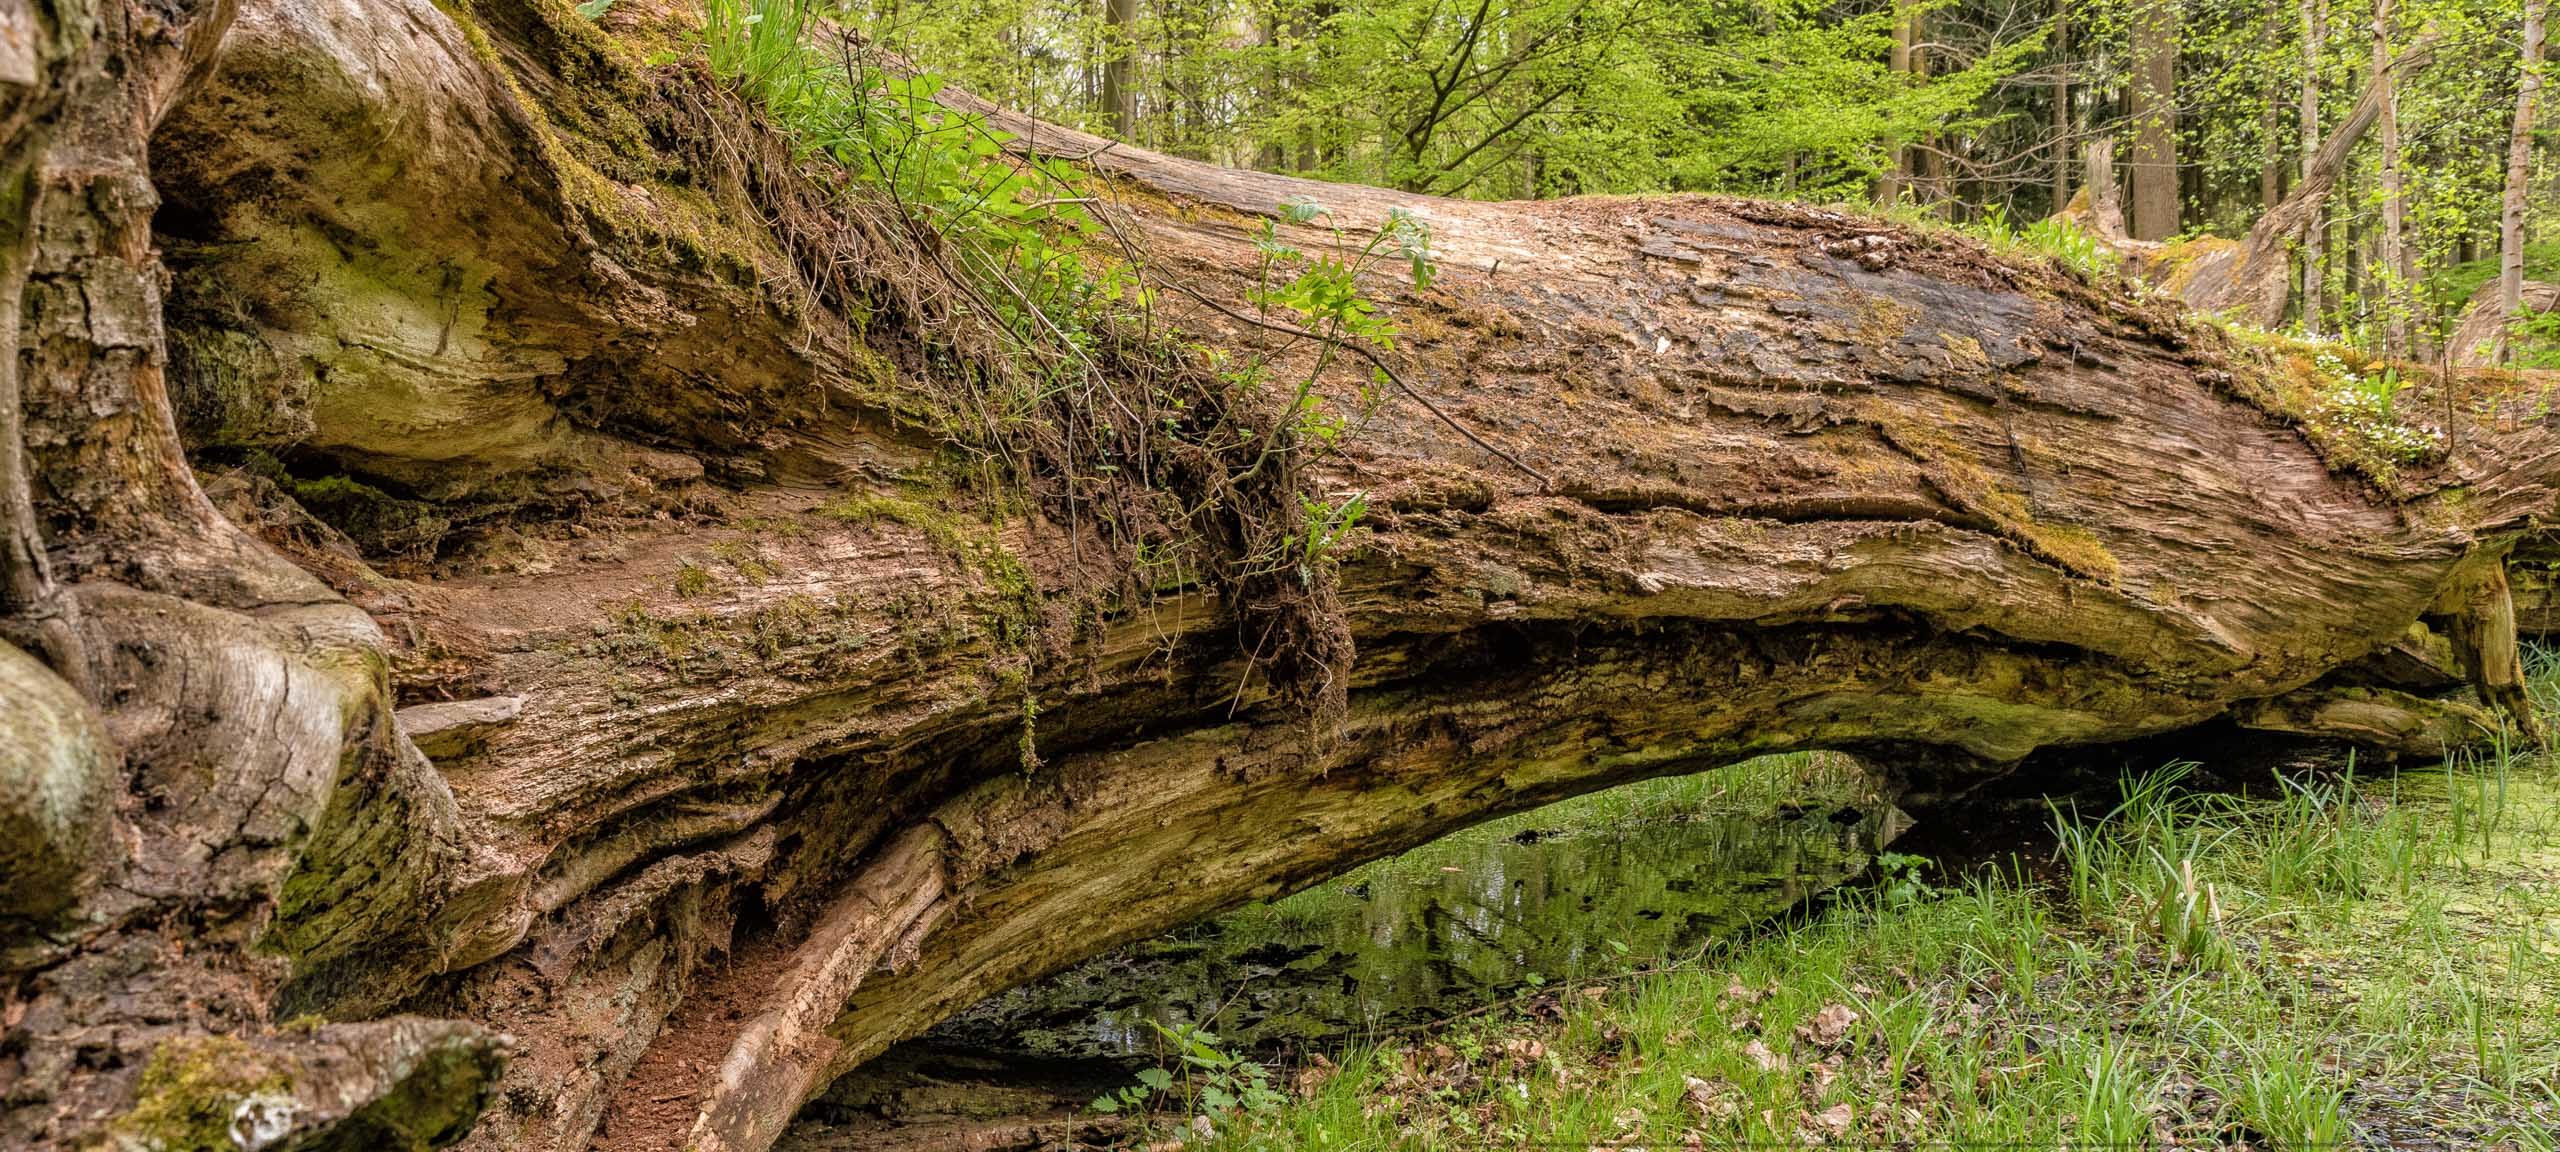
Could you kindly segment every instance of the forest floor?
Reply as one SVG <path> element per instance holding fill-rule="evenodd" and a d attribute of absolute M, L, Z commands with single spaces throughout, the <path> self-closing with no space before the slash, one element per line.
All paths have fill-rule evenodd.
<path fill-rule="evenodd" d="M 2025 853 L 1947 879 L 1890 856 L 1881 876 L 1774 930 L 1686 963 L 1613 981 L 1560 985 L 1499 1009 L 1279 1073 L 1291 1090 L 1207 1121 L 1182 1110 L 1234 1072 L 1178 1065 L 1162 1111 L 1127 1138 L 1150 1149 L 1608 1148 L 1653 1150 L 1771 1146 L 2334 1147 L 2553 1149 L 2560 1129 L 2560 759 L 2519 748 L 2392 775 L 2302 774 L 2251 794 L 2183 788 L 2181 764 L 2125 781 L 2113 811 L 2057 814 L 2050 853 Z M 2536 698 L 2560 714 L 2560 665 L 2539 659 Z"/>

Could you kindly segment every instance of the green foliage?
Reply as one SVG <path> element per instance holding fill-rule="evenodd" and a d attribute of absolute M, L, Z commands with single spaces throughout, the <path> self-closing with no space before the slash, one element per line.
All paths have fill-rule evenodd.
<path fill-rule="evenodd" d="M 2333 1077 L 2324 1074 L 2310 1053 L 2292 1045 L 2263 1045 L 2250 1048 L 2245 1069 L 2239 1080 L 2238 1110 L 2250 1128 L 2264 1136 L 2278 1152 L 2317 1152 L 2349 1146 L 2355 1134 L 2343 1116 L 2343 1093 Z"/>
<path fill-rule="evenodd" d="M 1299 491 L 1300 476 L 1372 412 L 1395 379 L 1385 360 L 1396 331 L 1363 292 L 1364 277 L 1393 260 L 1421 290 L 1433 275 L 1428 232 L 1419 220 L 1397 212 L 1361 239 L 1329 224 L 1330 244 L 1302 253 L 1279 229 L 1310 226 L 1325 213 L 1310 206 L 1266 227 L 1259 329 L 1281 339 L 1253 341 L 1240 357 L 1187 344 L 1152 311 L 1143 252 L 1103 214 L 1082 173 L 1063 161 L 1040 157 L 982 118 L 944 105 L 938 76 L 907 72 L 842 35 L 826 50 L 810 0 L 710 0 L 702 36 L 710 68 L 785 131 L 806 158 L 839 166 L 851 176 L 844 213 L 892 228 L 915 263 L 838 293 L 884 296 L 943 358 L 921 384 L 939 393 L 928 409 L 972 476 L 1011 486 L 1067 524 L 1090 525 L 1142 575 L 1123 590 L 1147 596 L 1163 570 L 1203 572 L 1221 595 L 1271 613 L 1282 626 L 1266 664 L 1275 687 L 1321 712 L 1338 711 L 1348 652 L 1332 590 L 1337 551 L 1366 504 L 1359 496 L 1316 502 Z M 1367 363 L 1350 397 L 1329 396 L 1321 387 L 1345 354 Z M 803 262 L 840 270 L 844 255 L 820 240 Z M 782 230 L 829 230 L 783 213 Z M 1026 633 L 1043 615 L 1025 611 L 1009 633 Z"/>
<path fill-rule="evenodd" d="M 2444 446 L 2442 432 L 2406 421 L 2396 409 L 2396 400 L 2404 385 L 2397 367 L 2389 365 L 2351 365 L 2334 350 L 2320 350 L 2313 357 L 2316 374 L 2322 385 L 2309 416 L 2323 432 L 2352 440 L 2362 452 L 2387 464 L 2418 464 L 2442 452 Z"/>
<path fill-rule="evenodd" d="M 2369 791 L 2348 774 L 2290 780 L 2263 796 L 2197 792 L 2188 765 L 2125 780 L 2118 803 L 2096 819 L 2057 814 L 2065 840 L 2057 876 L 1988 867 L 1930 898 L 1845 897 L 1811 920 L 1626 982 L 1604 997 L 1533 997 L 1522 1011 L 1482 1013 L 1421 1038 L 1389 1037 L 1338 1055 L 1336 1076 L 1275 1113 L 1224 1127 L 1206 1148 L 1839 1146 L 2336 1148 L 2416 1137 L 2541 1149 L 2560 1120 L 2549 1086 L 2560 1065 L 2560 1016 L 2551 1012 L 2560 947 L 2546 926 L 2560 910 L 2560 776 L 2546 753 L 2511 751 L 2403 773 L 2387 793 Z M 2157 850 L 2224 904 L 2222 964 L 2206 967 L 2170 949 L 2156 927 Z M 2547 659 L 2534 658 L 2537 692 L 2553 690 Z M 2391 896 L 2395 872 L 2419 899 Z"/>
<path fill-rule="evenodd" d="M 1126 267 L 1100 256 L 1090 242 L 1102 231 L 1080 190 L 1081 175 L 1065 162 L 1007 151 L 1011 136 L 976 116 L 950 110 L 934 100 L 943 83 L 934 73 L 902 73 L 845 45 L 832 55 L 812 43 L 814 10 L 810 0 L 711 0 L 705 7 L 704 41 L 712 68 L 775 118 L 805 150 L 846 168 L 951 248 L 951 254 L 1009 328 L 1028 343 L 1054 337 L 1082 347 L 1090 338 L 1080 328 L 1098 302 L 1117 300 L 1131 285 Z"/>
<path fill-rule="evenodd" d="M 1931 864 L 1927 857 L 1888 851 L 1875 856 L 1874 867 L 1877 877 L 1875 889 L 1879 897 L 1887 907 L 1900 908 L 1941 896 L 1940 890 L 1928 883 L 1924 875 Z"/>
<path fill-rule="evenodd" d="M 2516 367 L 2539 369 L 2560 368 L 2560 310 L 2542 311 L 2528 307 L 2521 310 L 2510 322 L 2508 331 L 2511 348 L 2510 360 Z"/>
<path fill-rule="evenodd" d="M 1412 0 L 1144 0 L 1130 26 L 1111 25 L 1108 6 L 1067 0 L 962 0 L 933 6 L 848 0 L 842 15 L 877 38 L 1002 104 L 1190 158 L 1433 193 L 1492 198 L 1691 190 L 1866 202 L 1886 190 L 1951 222 L 2043 219 L 2083 182 L 2076 149 L 2095 136 L 2129 141 L 2132 25 L 2154 0 L 2055 0 L 2022 7 L 1990 0 L 1534 0 L 1498 5 Z M 2356 251 L 2382 216 L 2378 132 L 2367 134 L 2327 206 L 2326 307 L 2304 327 L 2375 342 L 2391 318 L 2439 333 L 2473 288 L 2492 275 L 2507 134 L 2520 74 L 2514 52 L 2522 0 L 2394 0 L 2383 34 L 2393 50 L 2436 36 L 2435 62 L 2396 85 L 2409 269 L 2386 269 Z M 2374 65 L 2371 7 L 2327 9 L 2321 50 L 2306 55 L 2300 5 L 2249 0 L 2181 0 L 2176 5 L 2176 138 L 2184 235 L 2240 236 L 2298 175 L 2306 142 L 2298 109 L 2306 83 L 2324 135 L 2347 117 Z M 2112 260 L 2089 237 L 2023 226 L 2022 240 L 2087 276 L 2111 270 Z M 2536 150 L 2532 231 L 2546 235 L 2555 220 L 2547 150 Z M 1115 62 L 1131 79 L 1134 121 L 1123 128 L 1103 98 Z M 1894 68 L 1896 30 L 1907 28 L 1912 69 Z"/>
<path fill-rule="evenodd" d="M 2022 230 L 2011 226 L 2006 205 L 1994 204 L 1985 209 L 1979 220 L 1968 229 L 1986 241 L 1994 250 L 2013 258 L 2024 256 L 2040 257 L 2093 283 L 2108 282 L 2122 275 L 2122 259 L 2103 240 L 2062 217 L 2048 217 L 2034 221 Z"/>
<path fill-rule="evenodd" d="M 1827 200 L 1857 193 L 1890 164 L 1891 143 L 1974 134 L 2007 114 L 1985 101 L 2035 57 L 2043 32 L 2031 24 L 1995 24 L 1987 42 L 1947 48 L 1926 80 L 1886 67 L 1894 14 L 1882 8 L 1802 0 L 1733 4 L 1704 0 L 1536 0 L 1497 6 L 1397 0 L 1351 6 L 1323 0 L 1171 0 L 1143 5 L 1135 28 L 1112 28 L 1101 6 L 1034 0 L 966 0 L 925 10 L 882 2 L 853 5 L 853 19 L 915 59 L 942 62 L 978 93 L 1047 118 L 1102 132 L 1113 126 L 1093 77 L 1115 56 L 1137 65 L 1135 141 L 1182 155 L 1447 195 L 1494 197 L 1675 190 L 1782 192 Z M 1955 9 L 1936 0 L 1906 10 Z"/>
<path fill-rule="evenodd" d="M 1159 1101 L 1212 1117 L 1271 1114 L 1287 1103 L 1287 1097 L 1272 1085 L 1268 1066 L 1228 1050 L 1214 1033 L 1189 1023 L 1149 1023 L 1170 1048 L 1180 1072 L 1179 1078 L 1162 1066 L 1139 1070 L 1136 1083 L 1093 1100 L 1091 1109 L 1104 1113 L 1135 1112 Z"/>
<path fill-rule="evenodd" d="M 2424 290 L 2438 308 L 2449 311 L 2462 308 L 2470 302 L 2483 286 L 2495 282 L 2500 275 L 2500 259 L 2493 254 L 2445 266 L 2428 279 Z M 2525 253 L 2524 267 L 2526 279 L 2545 281 L 2560 280 L 2560 239 L 2528 244 Z"/>
<path fill-rule="evenodd" d="M 1316 574 L 1324 568 L 1356 526 L 1366 509 L 1366 493 L 1353 493 L 1339 500 L 1325 500 L 1300 493 L 1301 515 L 1299 528 L 1283 541 L 1292 550 L 1296 574 L 1302 586 L 1312 586 Z"/>
<path fill-rule="evenodd" d="M 2198 861 L 2216 849 L 2223 834 L 2211 822 L 2199 820 L 2176 796 L 2175 787 L 2195 771 L 2194 763 L 2174 763 L 2150 774 L 2125 780 L 2120 805 L 2095 822 L 2084 822 L 2057 808 L 2055 816 L 2057 851 L 2067 871 L 2072 902 L 2084 916 L 2120 923 L 2155 940 L 2173 961 L 2212 969 L 2226 966 L 2231 958 L 2223 931 L 2225 911 L 2218 886 L 2198 874 Z"/>

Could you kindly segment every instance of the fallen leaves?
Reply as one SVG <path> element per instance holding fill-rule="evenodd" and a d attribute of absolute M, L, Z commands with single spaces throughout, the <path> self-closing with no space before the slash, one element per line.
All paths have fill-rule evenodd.
<path fill-rule="evenodd" d="M 1848 1135 L 1855 1124 L 1855 1111 L 1851 1104 L 1843 1102 L 1818 1113 L 1809 1114 L 1800 1120 L 1799 1127 L 1802 1133 L 1810 1137 L 1820 1139 L 1833 1139 Z"/>
<path fill-rule="evenodd" d="M 1291 1091 L 1300 1099 L 1311 1099 L 1333 1078 L 1337 1070 L 1333 1062 L 1321 1053 L 1315 1053 L 1303 1064 L 1294 1071 L 1290 1080 Z"/>
<path fill-rule="evenodd" d="M 1693 1077 L 1684 1077 L 1683 1100 L 1701 1120 L 1713 1121 L 1729 1119 L 1738 1114 L 1741 1107 L 1739 1091 L 1730 1084 Z"/>
<path fill-rule="evenodd" d="M 1851 1028 L 1858 1022 L 1859 1016 L 1855 1011 L 1841 1004 L 1834 1003 L 1825 1006 L 1794 1031 L 1798 1039 L 1821 1048 L 1837 1047 L 1845 1041 Z"/>

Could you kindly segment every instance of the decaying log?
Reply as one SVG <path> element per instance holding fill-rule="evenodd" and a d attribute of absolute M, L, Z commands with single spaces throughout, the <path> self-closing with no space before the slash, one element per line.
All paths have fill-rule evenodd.
<path fill-rule="evenodd" d="M 1213 169 L 1001 115 L 1021 147 L 1081 158 L 1159 290 L 1151 330 L 1243 354 L 1274 344 L 1252 305 L 1256 230 L 1304 197 L 1330 215 L 1281 232 L 1311 251 L 1407 210 L 1429 225 L 1441 275 L 1428 290 L 1380 274 L 1363 287 L 1401 327 L 1396 395 L 1304 479 L 1309 495 L 1366 494 L 1370 515 L 1338 573 L 1348 701 L 1322 733 L 1256 669 L 1256 620 L 1209 582 L 1162 578 L 1145 598 L 1089 523 L 949 480 L 951 363 L 913 279 L 931 261 L 682 52 L 690 15 L 626 0 L 595 23 L 556 0 L 109 0 L 0 84 L 0 158 L 33 182 L 6 287 L 23 294 L 26 537 L 43 543 L 0 650 L 0 822 L 38 829 L 0 877 L 8 982 L 0 1142 L 41 1149 L 208 1114 L 298 1140 L 455 1139 L 486 1149 L 761 1149 L 828 1078 L 974 1000 L 1104 949 L 1496 815 L 1613 784 L 1799 748 L 1862 751 L 1945 793 L 2043 749 L 2145 738 L 2222 718 L 2430 752 L 2520 713 L 2506 549 L 2553 510 L 2560 438 L 2495 380 L 2421 384 L 2407 407 L 2467 414 L 2460 452 L 2404 462 L 2387 487 L 2331 467 L 2290 406 L 2287 370 L 2170 311 L 1948 238 L 1801 207 L 1697 197 L 1477 204 Z M 1365 376 L 1343 366 L 1324 387 L 1346 400 Z"/>
<path fill-rule="evenodd" d="M 2126 230 L 2120 187 L 2116 179 L 2113 137 L 2101 136 L 2082 143 L 2082 185 L 2080 190 L 2056 215 L 2098 238 L 2117 251 L 2129 253 L 2150 251 L 2158 247 L 2155 243 L 2134 241 Z"/>
<path fill-rule="evenodd" d="M 2466 303 L 2447 342 L 2447 349 L 2456 364 L 2465 367 L 2486 367 L 2501 363 L 2513 317 L 2500 309 L 2501 286 L 2495 281 L 2484 282 Z M 2544 315 L 2560 307 L 2560 284 L 2541 281 L 2525 281 L 2520 292 L 2525 312 Z"/>

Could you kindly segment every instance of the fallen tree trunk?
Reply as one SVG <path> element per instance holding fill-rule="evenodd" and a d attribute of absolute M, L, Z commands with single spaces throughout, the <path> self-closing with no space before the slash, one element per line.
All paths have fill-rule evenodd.
<path fill-rule="evenodd" d="M 2489 367 L 2500 363 L 2507 354 L 2511 329 L 2517 318 L 2499 307 L 2502 286 L 2491 280 L 2476 290 L 2458 315 L 2457 322 L 2446 344 L 2452 362 L 2463 367 Z M 2541 281 L 2525 281 L 2519 293 L 2525 312 L 2547 313 L 2560 306 L 2560 285 Z"/>
<path fill-rule="evenodd" d="M 644 64 L 691 22 L 626 0 L 596 25 L 546 0 L 206 1 L 145 30 L 114 0 L 9 94 L 6 158 L 38 188 L 10 283 L 26 295 L 24 420 L 35 595 L 13 600 L 3 817 L 42 830 L 8 865 L 8 1141 L 37 1148 L 138 1131 L 190 1148 L 295 1101 L 296 1139 L 454 1139 L 489 1148 L 762 1148 L 830 1077 L 977 998 L 1109 947 L 1496 815 L 1617 783 L 1799 748 L 1869 752 L 1917 802 L 1958 792 L 2041 749 L 2137 739 L 2222 719 L 2433 753 L 2518 703 L 2506 550 L 2555 500 L 2553 431 L 2487 382 L 2443 382 L 2466 421 L 2459 453 L 2322 416 L 2298 367 L 2230 344 L 2215 329 L 1953 239 L 1799 207 L 1699 198 L 1476 204 L 1213 169 L 1015 120 L 1019 146 L 1087 159 L 1160 290 L 1151 330 L 1242 357 L 1283 344 L 1258 319 L 1255 232 L 1302 196 L 1364 232 L 1402 209 L 1430 225 L 1438 282 L 1365 284 L 1403 333 L 1390 364 L 1407 388 L 1271 500 L 1367 497 L 1326 621 L 1358 649 L 1319 732 L 1255 653 L 1274 616 L 1215 581 L 1130 572 L 1080 504 L 949 485 L 953 309 L 929 290 L 933 242 L 800 155 L 691 57 Z M 1343 365 L 1323 385 L 1347 402 L 1367 376 Z M 67 874 L 58 903 L 24 897 Z"/>

